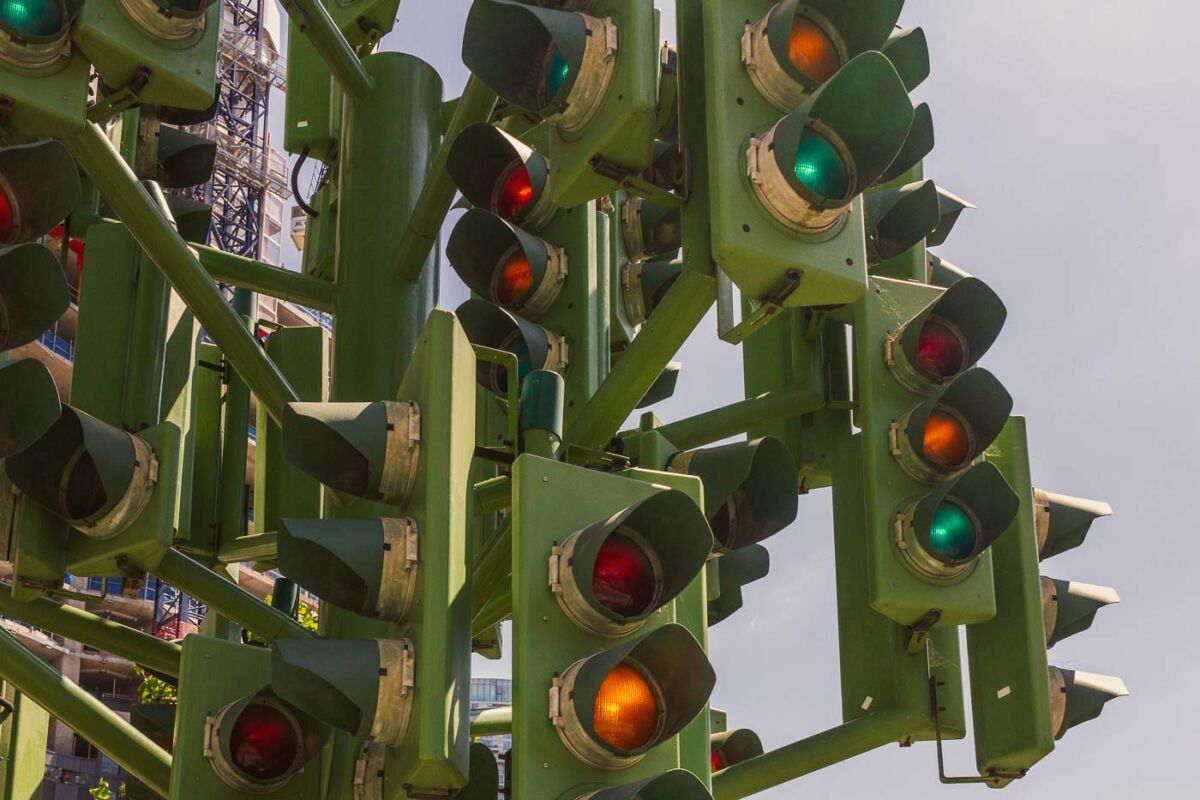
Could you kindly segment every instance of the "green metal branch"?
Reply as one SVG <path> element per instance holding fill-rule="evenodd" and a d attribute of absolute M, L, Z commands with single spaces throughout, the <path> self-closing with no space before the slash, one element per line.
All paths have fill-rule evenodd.
<path fill-rule="evenodd" d="M 769 392 L 662 426 L 656 430 L 679 448 L 685 450 L 695 448 L 746 432 L 752 428 L 820 410 L 826 406 L 823 386 L 795 386 Z"/>
<path fill-rule="evenodd" d="M 902 740 L 912 733 L 928 728 L 928 720 L 918 715 L 895 711 L 870 715 L 844 724 L 726 768 L 712 777 L 713 800 L 738 800 L 888 744 Z"/>
<path fill-rule="evenodd" d="M 576 418 L 566 434 L 566 444 L 597 449 L 603 447 L 617 431 L 716 300 L 716 281 L 714 277 L 686 268 L 678 277 L 628 348 Z"/>
<path fill-rule="evenodd" d="M 290 617 L 268 605 L 237 585 L 176 550 L 171 549 L 156 566 L 148 568 L 154 574 L 205 604 L 210 608 L 270 642 L 280 639 L 316 638 L 316 634 L 306 629 Z"/>
<path fill-rule="evenodd" d="M 491 596 L 476 615 L 472 623 L 472 637 L 478 636 L 500 622 L 510 617 L 512 613 L 512 589 L 511 582 L 504 586 Z"/>
<path fill-rule="evenodd" d="M 6 680 L 144 783 L 154 792 L 164 797 L 169 796 L 172 760 L 168 753 L 74 682 L 66 678 L 24 647 L 12 634 L 0 627 L 0 677 Z"/>
<path fill-rule="evenodd" d="M 179 646 L 77 608 L 60 604 L 48 599 L 36 599 L 29 602 L 14 601 L 9 583 L 0 583 L 0 614 L 7 616 L 126 659 L 157 672 L 178 677 L 180 668 L 181 650 Z"/>
<path fill-rule="evenodd" d="M 330 282 L 320 278 L 272 266 L 268 264 L 202 245 L 192 245 L 199 255 L 200 263 L 214 280 L 327 312 L 332 312 L 335 286 Z"/>
<path fill-rule="evenodd" d="M 238 537 L 227 543 L 222 543 L 217 554 L 217 560 L 223 564 L 237 563 L 247 561 L 274 561 L 277 556 L 277 532 L 272 531 Z"/>
<path fill-rule="evenodd" d="M 415 281 L 420 275 L 426 259 L 437 238 L 439 229 L 451 205 L 456 189 L 445 168 L 449 151 L 461 131 L 470 124 L 486 120 L 495 106 L 496 94 L 473 75 L 468 81 L 462 95 L 457 102 L 455 110 L 433 162 L 396 254 L 396 267 L 402 281 Z"/>
<path fill-rule="evenodd" d="M 512 732 L 512 705 L 508 706 L 482 710 L 471 723 L 470 729 L 472 737 L 507 734 Z"/>
<path fill-rule="evenodd" d="M 305 34 L 324 63 L 347 97 L 353 101 L 362 100 L 374 87 L 374 82 L 363 66 L 360 59 L 334 22 L 326 9 L 319 0 L 285 0 L 283 6 L 300 31 Z"/>
<path fill-rule="evenodd" d="M 281 423 L 284 405 L 298 399 L 294 391 L 217 289 L 212 280 L 174 228 L 159 211 L 150 196 L 101 129 L 90 122 L 80 133 L 65 141 L 77 161 L 141 246 L 167 278 L 244 380 L 275 422 Z"/>
<path fill-rule="evenodd" d="M 484 516 L 511 506 L 512 485 L 511 476 L 502 475 L 480 482 L 474 486 L 475 500 L 474 512 L 475 516 Z"/>

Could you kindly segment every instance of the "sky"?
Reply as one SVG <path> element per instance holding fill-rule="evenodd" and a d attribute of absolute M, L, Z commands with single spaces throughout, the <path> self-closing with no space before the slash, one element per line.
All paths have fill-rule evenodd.
<path fill-rule="evenodd" d="M 1123 602 L 1100 612 L 1092 629 L 1058 644 L 1049 655 L 1059 667 L 1122 676 L 1132 695 L 1109 704 L 1099 719 L 1071 730 L 1051 755 L 1006 791 L 1005 798 L 1127 798 L 1150 791 L 1156 799 L 1195 796 L 1184 771 L 1200 752 L 1199 705 L 1190 670 L 1200 661 L 1200 629 L 1190 591 L 1200 553 L 1200 490 L 1195 475 L 1200 436 L 1187 421 L 1200 397 L 1200 356 L 1195 345 L 1197 296 L 1195 185 L 1200 184 L 1200 161 L 1191 148 L 1200 124 L 1200 72 L 1194 63 L 1200 7 L 1177 0 L 1055 0 L 960 1 L 909 0 L 900 23 L 926 29 L 932 57 L 932 75 L 913 95 L 932 106 L 938 144 L 926 163 L 926 175 L 979 207 L 963 215 L 940 255 L 992 285 L 1008 306 L 1007 326 L 983 362 L 1011 390 L 1016 412 L 1028 418 L 1035 483 L 1048 490 L 1109 501 L 1115 514 L 1095 524 L 1086 545 L 1043 565 L 1050 576 L 1115 586 Z M 711 703 L 728 711 L 732 726 L 755 728 L 770 749 L 840 724 L 830 496 L 826 490 L 801 497 L 798 521 L 768 541 L 772 574 L 746 589 L 744 610 L 711 630 L 711 657 L 719 679 Z M 983 792 L 984 788 L 939 786 L 933 745 L 883 748 L 758 795 L 773 800 L 802 796 L 875 799 L 881 790 L 903 797 Z M 718 340 L 711 314 L 676 356 L 684 365 L 675 396 L 654 409 L 666 422 L 742 399 L 741 351 Z M 447 98 L 457 96 L 468 75 L 459 54 L 466 0 L 407 0 L 382 48 L 413 53 L 434 65 L 444 77 Z M 969 741 L 947 745 L 947 773 L 972 774 L 975 760 Z M 440 305 L 454 309 L 467 292 L 447 268 Z M 507 663 L 478 660 L 478 675 L 504 676 Z M 664 38 L 674 40 L 673 3 L 662 1 Z"/>

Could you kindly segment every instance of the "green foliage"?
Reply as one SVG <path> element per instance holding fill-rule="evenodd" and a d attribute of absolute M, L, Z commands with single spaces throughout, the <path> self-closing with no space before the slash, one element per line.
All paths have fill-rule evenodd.
<path fill-rule="evenodd" d="M 125 783 L 119 786 L 114 794 L 106 779 L 101 777 L 97 786 L 89 790 L 89 795 L 96 800 L 119 800 L 127 797 Z"/>
<path fill-rule="evenodd" d="M 309 602 L 302 598 L 298 602 L 297 620 L 303 627 L 315 633 L 319 627 L 319 603 Z M 245 631 L 243 639 L 245 643 L 267 645 L 266 641 L 250 631 Z M 273 595 L 269 594 L 263 599 L 266 603 L 270 604 Z"/>
<path fill-rule="evenodd" d="M 138 691 L 140 704 L 176 704 L 178 699 L 176 687 L 140 668 L 135 665 L 134 674 L 142 679 Z"/>

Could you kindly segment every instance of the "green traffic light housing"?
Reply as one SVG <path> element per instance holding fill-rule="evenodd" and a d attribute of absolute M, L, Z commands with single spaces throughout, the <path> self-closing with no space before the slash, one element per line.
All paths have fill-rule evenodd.
<path fill-rule="evenodd" d="M 620 279 L 622 298 L 627 318 L 630 324 L 635 326 L 643 324 L 654 310 L 683 270 L 683 261 L 672 259 L 655 259 L 647 261 L 629 261 L 622 265 Z"/>
<path fill-rule="evenodd" d="M 994 465 L 983 461 L 966 471 L 962 476 L 946 483 L 898 511 L 895 522 L 895 543 L 902 561 L 920 578 L 931 583 L 956 583 L 970 574 L 978 558 L 1008 527 L 1019 509 L 1019 499 Z"/>
<path fill-rule="evenodd" d="M 710 751 L 711 769 L 713 773 L 763 754 L 764 750 L 761 740 L 757 733 L 749 729 L 736 729 L 731 731 L 724 731 L 710 735 Z"/>
<path fill-rule="evenodd" d="M 1002 430 L 1012 410 L 1012 398 L 1000 382 L 984 368 L 974 368 L 966 372 L 941 392 L 912 409 L 892 425 L 890 433 L 892 453 L 902 468 L 915 479 L 930 484 L 937 483 L 963 470 L 980 456 Z"/>
<path fill-rule="evenodd" d="M 168 188 L 184 188 L 205 183 L 211 179 L 215 163 L 217 148 L 216 142 L 205 137 L 170 127 L 160 127 L 159 132 L 155 178 L 161 186 Z"/>
<path fill-rule="evenodd" d="M 70 302 L 69 286 L 60 261 L 45 247 L 37 243 L 27 242 L 11 247 L 0 247 L 0 352 L 10 350 L 32 341 L 53 325 L 68 309 Z"/>
<path fill-rule="evenodd" d="M 693 773 L 684 769 L 673 769 L 641 780 L 588 792 L 576 796 L 573 800 L 711 800 L 711 795 L 703 782 Z"/>
<path fill-rule="evenodd" d="M 559 209 L 548 200 L 547 187 L 550 176 L 550 165 L 544 156 L 514 137 L 487 123 L 474 123 L 463 130 L 451 146 L 446 163 L 446 170 L 463 196 L 475 207 L 489 211 L 514 224 L 530 230 L 538 230 L 549 222 Z"/>
<path fill-rule="evenodd" d="M 866 188 L 877 181 L 895 159 L 908 134 L 914 115 L 904 85 L 890 61 L 882 54 L 872 51 L 856 56 L 799 107 L 778 122 L 760 138 L 752 138 L 746 156 L 747 172 L 759 201 L 781 224 L 808 233 L 827 231 L 840 222 L 849 211 L 852 200 Z M 871 103 L 862 102 L 863 97 L 873 98 Z"/>
<path fill-rule="evenodd" d="M 545 369 L 561 373 L 567 367 L 567 346 L 564 338 L 492 303 L 473 297 L 458 307 L 455 312 L 471 344 L 512 352 L 518 359 L 518 381 L 522 381 L 533 369 Z M 477 380 L 485 389 L 503 396 L 507 393 L 509 377 L 505 368 L 499 365 L 479 362 Z"/>
<path fill-rule="evenodd" d="M 883 45 L 881 51 L 893 64 L 909 92 L 915 89 L 928 78 L 931 66 L 927 39 L 922 28 L 918 27 L 894 32 Z"/>
<path fill-rule="evenodd" d="M 622 204 L 620 220 L 623 239 L 627 258 L 633 261 L 673 257 L 682 246 L 682 234 L 681 213 L 679 207 L 666 207 L 640 198 L 630 197 Z"/>
<path fill-rule="evenodd" d="M 418 576 L 418 533 L 415 521 L 409 518 L 375 518 L 353 519 L 328 518 L 324 519 L 280 519 L 278 535 L 278 567 L 283 574 L 327 602 L 360 615 L 396 622 L 405 620 L 413 603 Z"/>
<path fill-rule="evenodd" d="M 856 55 L 883 47 L 898 18 L 904 0 L 876 0 L 852 5 L 836 0 L 786 0 L 777 4 L 753 26 L 748 24 L 742 43 L 742 58 L 751 81 L 770 102 L 782 111 L 790 111 L 830 79 Z"/>
<path fill-rule="evenodd" d="M 903 143 L 889 166 L 879 177 L 876 182 L 880 184 L 889 183 L 915 167 L 919 163 L 933 150 L 935 141 L 932 114 L 927 102 L 914 105 L 912 121 Z"/>
<path fill-rule="evenodd" d="M 678 490 L 668 490 L 653 495 L 570 535 L 559 545 L 555 545 L 550 561 L 550 585 L 563 612 L 582 628 L 603 636 L 627 636 L 639 628 L 647 617 L 671 601 L 690 584 L 703 567 L 713 547 L 713 536 L 705 516 L 689 496 Z"/>
<path fill-rule="evenodd" d="M 743 603 L 742 589 L 748 584 L 766 577 L 769 572 L 770 564 L 769 551 L 761 545 L 753 544 L 723 555 L 713 561 L 717 574 L 718 596 L 707 604 L 708 625 L 712 626 L 726 619 L 742 607 Z"/>
<path fill-rule="evenodd" d="M 975 205 L 945 189 L 938 187 L 939 221 L 935 230 L 930 233 L 926 240 L 928 248 L 942 245 L 948 237 L 962 212 L 967 209 L 974 209 Z"/>
<path fill-rule="evenodd" d="M 561 291 L 568 273 L 568 260 L 565 250 L 524 231 L 491 212 L 476 208 L 468 211 L 457 222 L 447 243 L 446 253 L 453 269 L 474 293 L 528 319 L 536 320 L 551 308 Z"/>
<path fill-rule="evenodd" d="M 1129 694 L 1124 682 L 1117 677 L 1069 670 L 1050 665 L 1049 671 L 1051 702 L 1052 726 L 1055 740 L 1060 739 L 1069 728 L 1098 717 L 1108 701 Z"/>
<path fill-rule="evenodd" d="M 703 649 L 685 627 L 676 623 L 668 623 L 641 636 L 571 664 L 552 680 L 550 707 L 554 727 L 566 748 L 583 762 L 600 769 L 620 769 L 634 765 L 652 748 L 675 736 L 702 711 L 715 684 L 715 674 Z"/>
<path fill-rule="evenodd" d="M 175 194 L 168 194 L 166 197 L 167 205 L 180 236 L 186 241 L 196 243 L 204 243 L 207 239 L 211 227 L 213 215 L 213 207 L 209 204 Z"/>
<path fill-rule="evenodd" d="M 987 284 L 975 278 L 967 277 L 956 282 L 889 337 L 885 345 L 885 360 L 894 377 L 909 390 L 924 395 L 933 394 L 975 365 L 996 340 L 1005 321 L 1007 312 L 1003 302 Z"/>
<path fill-rule="evenodd" d="M 930 180 L 865 193 L 864 199 L 867 255 L 869 264 L 873 266 L 901 255 L 924 239 L 937 227 L 940 217 L 937 186 Z"/>
<path fill-rule="evenodd" d="M 271 658 L 271 688 L 282 699 L 305 710 L 319 721 L 360 738 L 365 737 L 378 744 L 393 746 L 401 744 L 407 731 L 414 700 L 415 655 L 412 643 L 406 639 L 356 639 L 352 640 L 279 640 L 273 643 Z"/>
<path fill-rule="evenodd" d="M 334 403 L 289 403 L 284 411 L 282 429 L 284 457 L 294 465 L 334 490 L 400 507 L 406 506 L 411 496 L 420 462 L 421 448 L 421 413 L 416 403 L 404 401 L 377 401 L 369 403 L 342 402 Z"/>
<path fill-rule="evenodd" d="M 56 422 L 61 412 L 61 405 L 55 383 L 45 365 L 35 358 L 25 358 L 15 361 L 0 363 L 0 461 L 28 448 Z"/>
<path fill-rule="evenodd" d="M 1102 607 L 1121 602 L 1114 588 L 1040 576 L 1043 621 L 1046 638 L 1046 647 L 1050 648 L 1063 639 L 1088 629 L 1091 625 L 1098 610 Z"/>
<path fill-rule="evenodd" d="M 566 133 L 582 130 L 599 109 L 611 80 L 617 59 L 617 28 L 611 18 L 599 19 L 584 13 L 535 7 L 497 0 L 475 0 L 467 16 L 461 57 L 468 68 L 503 99 L 541 118 L 554 122 Z"/>
<path fill-rule="evenodd" d="M 1108 503 L 1049 492 L 1034 487 L 1034 513 L 1039 559 L 1044 560 L 1081 545 L 1085 539 L 1094 520 L 1112 514 L 1112 508 Z"/>
<path fill-rule="evenodd" d="M 718 551 L 726 553 L 760 542 L 782 530 L 795 519 L 798 507 L 796 478 L 798 471 L 786 445 L 774 436 L 760 439 L 677 453 L 666 466 L 668 470 L 700 477 L 704 485 L 705 514 L 711 523 Z"/>
<path fill-rule="evenodd" d="M 73 211 L 81 198 L 81 186 L 77 169 L 68 149 L 58 140 L 46 140 L 28 144 L 0 148 L 0 245 L 27 242 L 45 235 Z"/>

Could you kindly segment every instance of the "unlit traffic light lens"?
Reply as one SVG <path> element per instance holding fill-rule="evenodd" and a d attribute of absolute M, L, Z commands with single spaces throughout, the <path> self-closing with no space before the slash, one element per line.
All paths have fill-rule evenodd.
<path fill-rule="evenodd" d="M 970 438 L 964 423 L 953 414 L 939 407 L 931 413 L 926 422 L 923 438 L 923 454 L 931 462 L 943 468 L 956 468 L 968 460 L 970 449 Z"/>
<path fill-rule="evenodd" d="M 941 381 L 958 374 L 964 368 L 966 357 L 961 337 L 950 327 L 932 318 L 924 323 L 917 342 L 917 365 L 922 371 L 935 380 Z"/>
<path fill-rule="evenodd" d="M 631 751 L 636 750 L 650 743 L 657 731 L 659 714 L 658 701 L 654 689 L 647 678 L 637 669 L 622 662 L 608 673 L 601 683 L 594 702 L 593 725 L 596 735 L 618 750 Z"/>
<path fill-rule="evenodd" d="M 974 550 L 976 535 L 974 523 L 966 511 L 954 503 L 942 502 L 934 512 L 929 533 L 929 544 L 934 555 L 944 559 L 957 561 L 969 558 Z"/>
<path fill-rule="evenodd" d="M 808 189 L 823 198 L 837 200 L 843 200 L 849 192 L 849 176 L 842 158 L 835 148 L 827 139 L 811 130 L 806 129 L 801 136 L 796 152 L 794 164 L 794 176 Z"/>
<path fill-rule="evenodd" d="M 53 36 L 61 31 L 65 22 L 64 7 L 58 0 L 0 0 L 0 21 L 6 29 L 18 35 L 35 36 Z"/>
<path fill-rule="evenodd" d="M 620 533 L 614 533 L 605 540 L 598 551 L 594 565 L 592 591 L 597 600 L 608 609 L 624 616 L 639 616 L 648 612 L 655 599 L 656 579 L 654 566 L 644 547 L 630 537 Z"/>
<path fill-rule="evenodd" d="M 506 259 L 497 276 L 495 286 L 496 299 L 499 304 L 506 307 L 511 307 L 523 299 L 533 287 L 533 275 L 531 267 L 525 253 L 518 247 Z"/>
<path fill-rule="evenodd" d="M 534 194 L 534 189 L 527 170 L 525 166 L 521 165 L 511 171 L 501 186 L 496 199 L 496 213 L 506 220 L 512 221 L 533 198 Z"/>
<path fill-rule="evenodd" d="M 280 709 L 261 703 L 255 703 L 246 707 L 235 722 L 230 733 L 230 752 L 234 765 L 252 779 L 263 781 L 276 780 L 286 775 L 296 762 L 300 747 L 299 732 L 295 722 Z"/>
<path fill-rule="evenodd" d="M 553 47 L 547 58 L 547 65 L 545 73 L 545 82 L 546 102 L 553 102 L 561 89 L 568 79 L 570 74 L 570 67 L 558 47 Z"/>
<path fill-rule="evenodd" d="M 841 66 L 837 51 L 833 43 L 820 27 L 810 20 L 798 15 L 793 20 L 788 46 L 788 55 L 795 68 L 818 84 L 823 83 L 833 76 Z"/>

